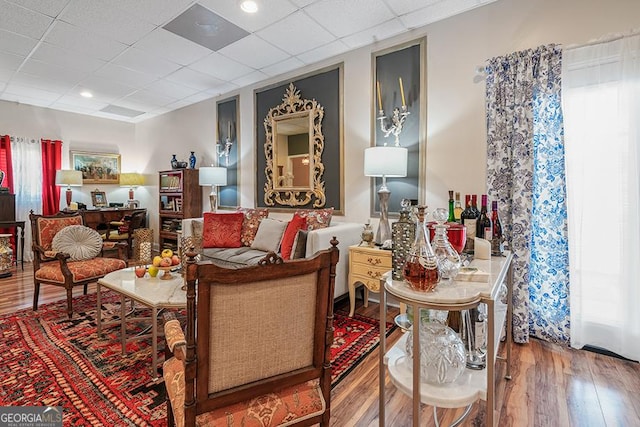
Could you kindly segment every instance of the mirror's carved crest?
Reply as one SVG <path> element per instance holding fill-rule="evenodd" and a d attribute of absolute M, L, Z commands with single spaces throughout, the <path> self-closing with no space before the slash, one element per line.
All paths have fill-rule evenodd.
<path fill-rule="evenodd" d="M 323 181 L 324 167 L 322 160 L 322 155 L 324 148 L 324 137 L 322 133 L 322 121 L 324 114 L 324 108 L 314 99 L 310 100 L 302 98 L 298 89 L 291 82 L 282 99 L 282 103 L 270 109 L 264 120 L 266 139 L 264 150 L 266 161 L 265 173 L 266 177 L 264 200 L 267 206 L 274 206 L 278 205 L 295 207 L 307 205 L 311 203 L 314 208 L 323 208 L 326 202 L 324 179 Z M 307 188 L 296 187 L 288 189 L 279 185 L 275 176 L 274 157 L 275 122 L 289 118 L 296 118 L 302 116 L 310 116 L 311 128 L 309 132 L 310 136 L 311 158 L 309 163 L 312 169 L 312 181 Z"/>

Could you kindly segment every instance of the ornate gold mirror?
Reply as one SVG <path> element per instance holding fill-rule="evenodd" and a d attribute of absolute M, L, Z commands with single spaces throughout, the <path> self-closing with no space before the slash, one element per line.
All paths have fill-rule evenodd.
<path fill-rule="evenodd" d="M 312 203 L 316 208 L 325 206 L 325 190 L 323 178 L 324 166 L 321 159 L 324 146 L 324 137 L 322 133 L 322 121 L 325 109 L 315 100 L 302 99 L 299 92 L 291 82 L 287 89 L 280 105 L 270 109 L 264 120 L 266 136 L 265 149 L 266 164 L 265 173 L 266 177 L 264 201 L 267 206 L 283 205 L 295 207 Z"/>

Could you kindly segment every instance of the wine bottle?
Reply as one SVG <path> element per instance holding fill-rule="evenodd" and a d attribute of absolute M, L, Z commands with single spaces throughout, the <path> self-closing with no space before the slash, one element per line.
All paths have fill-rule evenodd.
<path fill-rule="evenodd" d="M 448 208 L 448 217 L 447 222 L 455 222 L 454 207 L 453 190 L 449 190 L 448 193 L 449 193 Z"/>
<path fill-rule="evenodd" d="M 466 230 L 466 243 L 463 252 L 469 254 L 474 254 L 474 238 L 476 234 L 476 222 L 478 216 L 472 208 L 471 203 L 471 196 L 466 194 L 465 199 L 465 208 L 461 214 L 461 223 L 465 226 Z"/>
<path fill-rule="evenodd" d="M 503 243 L 502 228 L 501 223 L 499 217 L 498 210 L 497 201 L 492 201 L 492 232 L 491 243 L 492 255 L 500 256 L 503 255 Z"/>
<path fill-rule="evenodd" d="M 455 195 L 454 216 L 455 222 L 461 223 L 461 214 L 463 210 L 463 209 L 460 202 L 460 193 L 456 191 Z"/>
<path fill-rule="evenodd" d="M 487 213 L 487 195 L 483 193 L 482 198 L 480 215 L 476 223 L 476 237 L 488 240 L 492 238 L 492 229 L 491 231 L 492 224 L 490 219 Z"/>
<path fill-rule="evenodd" d="M 477 195 L 472 195 L 471 198 L 471 207 L 472 209 L 475 213 L 477 219 L 480 215 L 480 212 L 477 207 Z"/>

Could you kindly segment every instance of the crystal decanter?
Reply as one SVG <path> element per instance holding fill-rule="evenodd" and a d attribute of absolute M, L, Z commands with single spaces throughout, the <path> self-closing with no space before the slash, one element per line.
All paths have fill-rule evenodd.
<path fill-rule="evenodd" d="M 403 271 L 403 277 L 415 291 L 429 292 L 434 290 L 440 281 L 440 275 L 437 260 L 428 239 L 425 224 L 425 206 L 417 206 L 417 218 L 415 236 L 414 242 L 404 264 Z"/>
<path fill-rule="evenodd" d="M 435 226 L 435 233 L 431 245 L 437 261 L 441 279 L 449 281 L 453 280 L 458 273 L 462 265 L 460 257 L 457 251 L 453 248 L 448 239 L 447 234 L 447 230 L 448 226 L 445 224 L 447 220 L 447 211 L 443 208 L 438 208 L 433 212 L 433 217 L 437 224 Z"/>

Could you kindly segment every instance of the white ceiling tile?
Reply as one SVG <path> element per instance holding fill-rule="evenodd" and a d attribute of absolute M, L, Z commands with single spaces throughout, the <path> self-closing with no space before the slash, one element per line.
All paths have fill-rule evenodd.
<path fill-rule="evenodd" d="M 340 39 L 325 45 L 301 54 L 296 57 L 307 64 L 311 64 L 325 59 L 345 52 L 349 50 L 348 46 L 346 46 Z"/>
<path fill-rule="evenodd" d="M 20 5 L 24 7 L 55 18 L 62 10 L 69 0 L 9 0 L 9 2 L 14 3 Z"/>
<path fill-rule="evenodd" d="M 433 4 L 444 1 L 442 0 L 385 0 L 386 3 L 391 10 L 397 15 L 401 15 L 419 10 L 432 5 Z"/>
<path fill-rule="evenodd" d="M 135 47 L 160 57 L 169 58 L 173 61 L 181 65 L 188 65 L 210 54 L 212 51 L 206 48 L 166 30 L 163 28 L 157 28 L 137 42 L 134 46 Z"/>
<path fill-rule="evenodd" d="M 0 52 L 0 68 L 13 71 L 17 70 L 26 58 L 25 56 L 12 54 L 10 53 Z"/>
<path fill-rule="evenodd" d="M 0 29 L 4 29 L 16 33 L 21 34 L 34 39 L 40 39 L 52 22 L 52 18 L 42 14 L 3 0 L 0 0 L 0 9 L 3 13 L 0 13 Z"/>
<path fill-rule="evenodd" d="M 87 76 L 86 72 L 79 71 L 32 59 L 28 59 L 21 68 L 21 72 L 46 79 L 50 79 L 62 82 L 66 84 L 72 83 L 74 84 Z"/>
<path fill-rule="evenodd" d="M 214 52 L 210 55 L 190 65 L 189 68 L 193 69 L 200 72 L 208 74 L 222 80 L 230 80 L 251 73 L 255 69 L 239 63 L 220 54 Z"/>
<path fill-rule="evenodd" d="M 305 7 L 316 2 L 323 1 L 321 0 L 289 0 L 298 7 L 301 8 Z"/>
<path fill-rule="evenodd" d="M 24 96 L 42 99 L 44 101 L 52 102 L 61 97 L 58 93 L 40 89 L 13 83 L 9 83 L 5 89 L 5 93 L 8 93 L 16 95 L 24 95 Z"/>
<path fill-rule="evenodd" d="M 116 41 L 91 32 L 87 30 L 69 24 L 61 21 L 56 21 L 51 30 L 44 40 L 52 44 L 93 57 L 107 61 L 111 60 L 126 49 L 126 45 Z"/>
<path fill-rule="evenodd" d="M 304 11 L 320 24 L 337 37 L 344 37 L 387 21 L 395 16 L 392 13 L 385 3 L 381 0 L 328 0 L 315 3 L 305 8 Z"/>
<path fill-rule="evenodd" d="M 133 1 L 129 0 L 110 0 L 110 4 L 149 22 L 158 25 L 162 25 L 169 21 L 182 12 L 193 3 L 193 0 L 137 0 Z"/>
<path fill-rule="evenodd" d="M 74 92 L 79 93 L 83 90 L 89 90 L 93 95 L 94 99 L 96 99 L 107 102 L 111 102 L 122 97 L 129 95 L 137 90 L 134 86 L 127 85 L 119 83 L 110 79 L 92 75 L 83 80 L 74 88 Z"/>
<path fill-rule="evenodd" d="M 166 106 L 166 108 L 170 108 L 172 110 L 176 110 L 182 108 L 191 104 L 192 102 L 186 98 L 185 99 L 179 100 Z"/>
<path fill-rule="evenodd" d="M 399 18 L 396 18 L 379 25 L 342 38 L 342 40 L 350 49 L 354 49 L 360 47 L 371 44 L 402 33 L 408 30 L 407 29 Z"/>
<path fill-rule="evenodd" d="M 119 103 L 131 101 L 130 102 L 138 103 L 142 105 L 147 105 L 146 111 L 175 102 L 177 98 L 170 97 L 150 90 L 140 90 L 120 100 L 119 99 Z"/>
<path fill-rule="evenodd" d="M 183 68 L 166 77 L 167 80 L 193 88 L 200 90 L 205 90 L 219 85 L 223 83 L 222 81 L 209 75 L 187 68 Z"/>
<path fill-rule="evenodd" d="M 305 65 L 302 61 L 293 57 L 275 64 L 268 67 L 262 68 L 261 71 L 270 76 L 274 76 L 288 72 L 301 67 Z"/>
<path fill-rule="evenodd" d="M 75 86 L 77 82 L 73 79 L 65 82 L 45 75 L 37 76 L 29 74 L 21 71 L 19 74 L 15 75 L 11 82 L 23 85 L 51 91 L 55 91 L 61 94 L 65 94 Z"/>
<path fill-rule="evenodd" d="M 260 71 L 256 71 L 247 75 L 233 80 L 232 82 L 239 87 L 243 87 L 248 86 L 260 81 L 264 80 L 269 77 L 264 73 Z"/>
<path fill-rule="evenodd" d="M 83 114 L 88 115 L 97 116 L 99 109 L 91 108 L 87 108 L 80 106 L 73 105 L 64 103 L 57 102 L 50 105 L 50 108 L 52 108 L 63 111 L 68 112 L 79 114 Z"/>
<path fill-rule="evenodd" d="M 295 55 L 328 43 L 335 39 L 332 35 L 317 23 L 310 18 L 303 12 L 299 11 L 288 16 L 282 20 L 266 28 L 255 33 L 258 36 L 273 45 L 278 47 L 291 55 Z M 296 34 L 304 35 L 299 37 L 291 36 Z"/>
<path fill-rule="evenodd" d="M 213 96 L 203 91 L 193 95 L 184 99 L 185 100 L 189 101 L 191 103 L 195 103 L 200 102 L 204 100 L 209 99 Z"/>
<path fill-rule="evenodd" d="M 70 4 L 63 12 L 60 17 L 63 21 L 86 29 L 129 45 L 133 44 L 140 38 L 152 31 L 156 26 L 139 18 L 130 15 L 120 9 L 115 8 L 108 2 L 97 0 L 71 0 Z"/>
<path fill-rule="evenodd" d="M 200 90 L 192 88 L 180 84 L 163 79 L 152 83 L 144 88 L 173 98 L 178 99 L 187 97 L 196 93 Z"/>
<path fill-rule="evenodd" d="M 290 55 L 254 35 L 250 35 L 230 45 L 225 47 L 218 52 L 240 63 L 256 69 L 268 66 L 287 59 Z"/>
<path fill-rule="evenodd" d="M 89 73 L 95 71 L 106 64 L 105 61 L 87 56 L 63 49 L 54 45 L 46 43 L 41 43 L 30 58 L 42 61 L 47 63 L 80 71 Z"/>
<path fill-rule="evenodd" d="M 142 50 L 134 48 L 129 48 L 115 59 L 113 63 L 130 69 L 161 77 L 171 73 L 181 68 L 181 65 L 158 57 L 152 54 L 147 53 Z"/>
<path fill-rule="evenodd" d="M 43 107 L 48 107 L 51 103 L 51 102 L 38 98 L 31 97 L 24 95 L 20 95 L 12 94 L 4 92 L 0 98 L 7 101 L 12 101 L 20 103 Z"/>
<path fill-rule="evenodd" d="M 37 42 L 37 40 L 18 34 L 4 30 L 0 30 L 0 51 L 17 54 L 23 56 L 27 56 L 35 46 Z"/>
<path fill-rule="evenodd" d="M 250 32 L 254 32 L 261 29 L 282 19 L 298 9 L 287 0 L 259 0 L 259 12 L 254 14 L 245 13 L 239 8 L 237 0 L 200 0 L 198 3 L 214 12 L 229 21 Z"/>
<path fill-rule="evenodd" d="M 94 98 L 86 98 L 79 96 L 70 94 L 62 97 L 52 104 L 52 108 L 57 108 L 58 105 L 63 105 L 69 107 L 74 107 L 90 111 L 95 111 L 99 110 L 110 104 L 107 102 L 101 101 Z"/>
<path fill-rule="evenodd" d="M 150 74 L 133 70 L 112 64 L 108 64 L 94 73 L 96 75 L 129 86 L 136 87 L 146 85 L 158 79 L 157 77 Z"/>
<path fill-rule="evenodd" d="M 435 22 L 466 11 L 482 5 L 477 2 L 480 0 L 448 0 L 435 3 L 425 8 L 404 15 L 400 18 L 404 25 L 410 28 L 415 28 L 426 25 L 430 23 Z"/>

